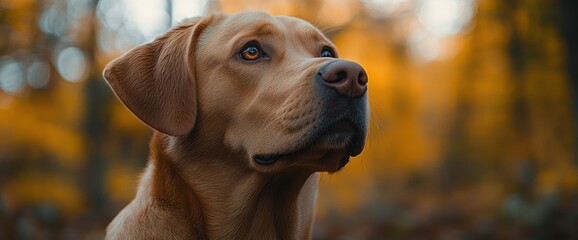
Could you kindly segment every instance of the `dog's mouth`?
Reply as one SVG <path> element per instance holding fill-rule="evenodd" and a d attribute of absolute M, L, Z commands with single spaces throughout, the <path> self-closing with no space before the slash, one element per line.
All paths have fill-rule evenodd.
<path fill-rule="evenodd" d="M 350 121 L 342 120 L 331 125 L 319 134 L 315 135 L 299 147 L 295 150 L 284 153 L 266 154 L 259 154 L 254 156 L 253 160 L 260 165 L 269 165 L 273 164 L 282 158 L 295 156 L 301 153 L 306 152 L 311 149 L 322 149 L 326 151 L 339 150 L 345 150 L 345 153 L 340 160 L 339 164 L 339 168 L 341 168 L 349 162 L 350 157 L 359 155 L 363 149 L 365 144 L 365 131 L 360 127 L 355 127 Z"/>

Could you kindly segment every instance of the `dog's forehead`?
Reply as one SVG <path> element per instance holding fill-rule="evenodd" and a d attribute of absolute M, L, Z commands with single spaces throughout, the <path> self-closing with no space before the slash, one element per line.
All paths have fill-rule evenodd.
<path fill-rule="evenodd" d="M 268 33 L 284 32 L 314 40 L 326 40 L 322 33 L 315 26 L 304 20 L 298 18 L 287 16 L 273 16 L 265 12 L 259 11 L 246 11 L 238 13 L 226 15 L 224 19 L 221 23 L 222 27 L 226 29 L 232 29 L 236 30 L 231 34 L 236 34 L 245 32 Z"/>

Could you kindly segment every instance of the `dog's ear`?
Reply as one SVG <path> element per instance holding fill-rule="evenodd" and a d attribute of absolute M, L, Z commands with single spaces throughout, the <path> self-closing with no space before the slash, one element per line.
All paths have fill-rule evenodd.
<path fill-rule="evenodd" d="M 197 113 L 197 106 L 194 53 L 200 33 L 209 25 L 209 19 L 194 18 L 187 20 L 153 41 L 139 46 L 124 54 L 107 65 L 103 75 L 119 99 L 142 121 L 157 131 L 173 136 L 184 135 L 191 131 L 195 124 Z"/>

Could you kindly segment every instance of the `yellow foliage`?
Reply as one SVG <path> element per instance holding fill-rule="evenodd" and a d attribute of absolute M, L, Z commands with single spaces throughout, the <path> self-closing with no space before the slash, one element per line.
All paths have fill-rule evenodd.
<path fill-rule="evenodd" d="M 148 128 L 145 123 L 141 121 L 124 106 L 117 101 L 111 106 L 111 123 L 113 128 L 120 131 L 125 131 L 129 132 L 133 134 L 142 135 L 143 132 L 148 132 Z"/>
<path fill-rule="evenodd" d="M 119 164 L 112 164 L 104 177 L 105 181 L 105 190 L 110 198 L 115 201 L 122 202 L 128 202 L 132 200 L 136 192 L 136 184 L 138 180 L 138 175 L 136 169 L 132 167 Z"/>
<path fill-rule="evenodd" d="M 81 126 L 79 126 L 83 110 L 80 87 L 79 85 L 72 86 L 69 82 L 55 85 L 54 92 L 54 97 L 45 99 L 44 98 L 33 101 L 16 96 L 5 95 L 0 97 L 9 103 L 0 109 L 0 131 L 6 134 L 3 137 L 6 142 L 0 141 L 0 143 L 7 147 L 19 145 L 33 146 L 41 151 L 49 153 L 54 156 L 65 165 L 69 165 L 77 168 L 83 161 L 84 155 L 84 146 Z"/>
<path fill-rule="evenodd" d="M 6 205 L 14 210 L 20 207 L 25 207 L 32 204 L 49 203 L 54 205 L 65 214 L 70 215 L 76 214 L 85 210 L 85 200 L 76 181 L 68 177 L 63 176 L 60 174 L 41 171 L 31 171 L 20 175 L 3 184 L 1 192 L 5 197 Z"/>

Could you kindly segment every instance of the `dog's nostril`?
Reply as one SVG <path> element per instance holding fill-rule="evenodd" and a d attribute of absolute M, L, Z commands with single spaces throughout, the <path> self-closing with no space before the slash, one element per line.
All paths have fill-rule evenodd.
<path fill-rule="evenodd" d="M 346 78 L 347 78 L 347 73 L 345 71 L 341 71 L 337 73 L 335 79 L 333 80 L 329 80 L 329 82 L 339 82 Z"/>
<path fill-rule="evenodd" d="M 358 76 L 358 83 L 361 85 L 366 85 L 368 81 L 367 75 L 366 75 L 364 71 L 361 71 Z"/>
<path fill-rule="evenodd" d="M 330 83 L 334 83 L 342 81 L 346 79 L 347 77 L 347 72 L 345 71 L 330 71 L 328 72 L 322 73 L 320 72 L 321 77 L 325 80 L 323 81 Z"/>

